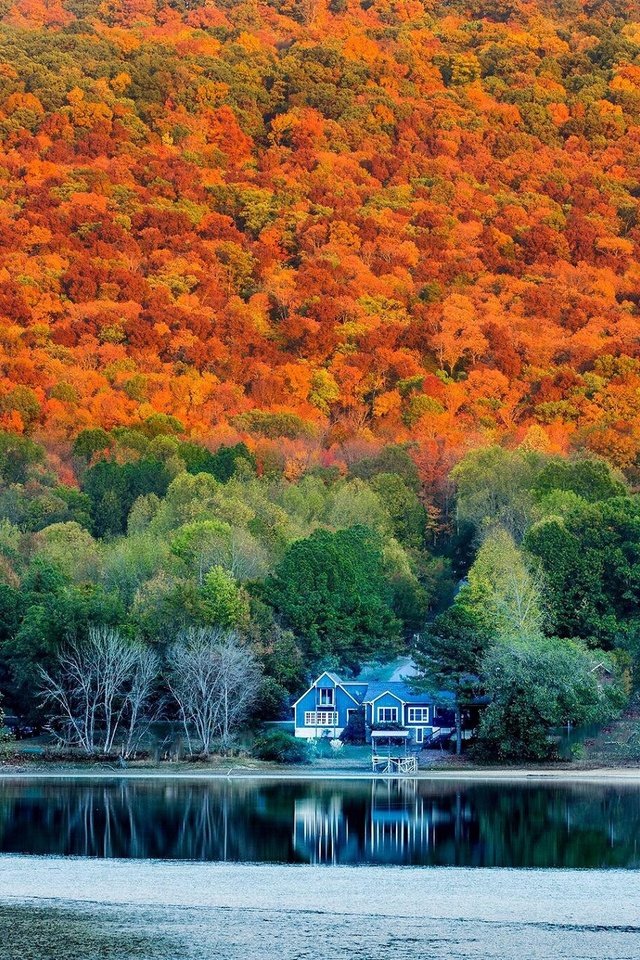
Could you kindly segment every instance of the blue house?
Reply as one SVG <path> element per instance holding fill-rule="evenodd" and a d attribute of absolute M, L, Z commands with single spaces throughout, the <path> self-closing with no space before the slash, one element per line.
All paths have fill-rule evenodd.
<path fill-rule="evenodd" d="M 454 729 L 454 712 L 446 706 L 453 696 L 445 692 L 434 695 L 413 692 L 409 684 L 402 680 L 392 681 L 344 681 L 334 673 L 324 672 L 293 705 L 296 737 L 313 738 L 324 736 L 339 737 L 355 711 L 364 708 L 368 732 L 388 725 L 407 730 L 415 744 L 421 744 L 434 733 Z"/>

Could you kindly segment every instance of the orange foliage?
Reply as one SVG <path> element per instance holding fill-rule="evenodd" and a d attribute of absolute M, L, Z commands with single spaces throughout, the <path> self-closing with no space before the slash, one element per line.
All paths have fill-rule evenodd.
<path fill-rule="evenodd" d="M 287 418 L 286 473 L 297 477 L 310 454 L 341 463 L 349 444 L 412 440 L 424 476 L 441 477 L 470 443 L 532 439 L 554 451 L 586 446 L 630 470 L 638 466 L 640 435 L 637 398 L 640 387 L 640 217 L 640 8 L 636 0 L 571 5 L 555 0 L 367 0 L 171 3 L 154 0 L 18 0 L 4 5 L 0 34 L 0 252 L 0 426 L 40 437 L 58 455 L 85 426 L 135 424 L 155 411 L 177 417 L 193 436 L 211 443 L 243 436 L 255 445 L 266 442 L 247 414 L 257 410 Z"/>

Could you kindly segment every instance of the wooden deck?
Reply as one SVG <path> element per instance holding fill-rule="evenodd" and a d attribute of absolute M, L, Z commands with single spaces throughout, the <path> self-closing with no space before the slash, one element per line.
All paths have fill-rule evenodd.
<path fill-rule="evenodd" d="M 387 754 L 372 754 L 372 768 L 373 772 L 388 776 L 398 776 L 414 774 L 418 771 L 418 763 L 417 756 L 413 755 L 399 756 L 390 756 Z"/>

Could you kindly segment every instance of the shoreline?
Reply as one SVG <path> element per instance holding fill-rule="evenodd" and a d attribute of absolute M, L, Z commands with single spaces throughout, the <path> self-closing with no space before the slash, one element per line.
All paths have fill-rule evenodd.
<path fill-rule="evenodd" d="M 640 768 L 549 769 L 533 768 L 495 769 L 491 768 L 434 770 L 423 770 L 407 777 L 390 777 L 365 771 L 332 769 L 312 770 L 308 768 L 259 770 L 239 767 L 227 769 L 166 770 L 157 768 L 138 768 L 115 770 L 102 767 L 91 769 L 84 767 L 64 767 L 52 770 L 0 767 L 0 782 L 12 780 L 137 780 L 225 780 L 326 781 L 380 780 L 399 779 L 434 781 L 495 782 L 548 782 L 619 783 L 640 784 Z"/>
<path fill-rule="evenodd" d="M 119 960 L 142 956 L 150 960 L 209 960 L 213 955 L 230 959 L 295 960 L 318 953 L 318 943 L 339 960 L 400 956 L 405 960 L 469 960 L 481 956 L 487 960 L 557 960 L 625 960 L 638 955 L 640 892 L 633 870 L 536 870 L 451 867 L 337 866 L 102 860 L 2 856 L 0 862 L 4 884 L 0 899 L 0 933 L 5 939 L 6 960 L 46 960 L 53 956 L 82 956 L 90 960 L 107 955 Z M 432 882 L 447 896 L 433 896 Z"/>
<path fill-rule="evenodd" d="M 369 911 L 388 916 L 424 917 L 426 903 L 408 895 L 416 883 L 421 884 L 426 874 L 435 873 L 441 879 L 456 880 L 461 903 L 444 899 L 428 902 L 430 916 L 444 918 L 477 917 L 483 906 L 478 900 L 478 889 L 489 882 L 496 897 L 491 909 L 491 919 L 507 920 L 524 904 L 517 898 L 503 896 L 503 891 L 510 890 L 521 879 L 528 893 L 532 876 L 536 878 L 540 894 L 546 877 L 554 887 L 558 880 L 569 885 L 583 915 L 582 922 L 596 922 L 602 906 L 615 907 L 640 934 L 640 886 L 622 904 L 605 896 L 621 882 L 639 874 L 634 868 L 572 869 L 568 868 L 383 865 L 201 861 L 154 859 L 93 858 L 77 856 L 0 854 L 3 879 L 9 882 L 0 894 L 0 902 L 23 901 L 74 902 L 131 905 L 194 906 L 208 908 L 279 909 L 349 914 Z M 600 877 L 602 898 L 594 901 L 591 896 L 593 875 Z M 552 910 L 550 902 L 537 912 L 549 922 L 558 909 Z M 367 875 L 366 889 L 352 882 L 356 874 Z M 331 875 L 331 890 L 321 880 Z M 192 886 L 188 880 L 210 880 Z M 280 890 L 274 891 L 272 880 L 277 879 Z"/>

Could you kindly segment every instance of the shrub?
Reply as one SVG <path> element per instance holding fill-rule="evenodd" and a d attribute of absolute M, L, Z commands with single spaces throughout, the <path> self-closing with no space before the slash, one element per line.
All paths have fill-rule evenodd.
<path fill-rule="evenodd" d="M 296 738 L 281 730 L 274 730 L 256 739 L 253 749 L 253 755 L 258 759 L 288 764 L 304 763 L 308 758 L 308 748 L 306 742 Z"/>
<path fill-rule="evenodd" d="M 349 720 L 340 737 L 343 742 L 349 744 L 360 745 L 366 743 L 366 724 L 364 707 L 360 707 L 349 715 Z"/>

